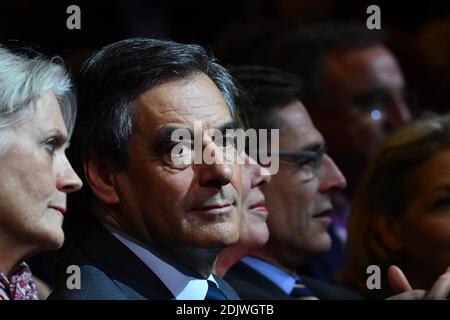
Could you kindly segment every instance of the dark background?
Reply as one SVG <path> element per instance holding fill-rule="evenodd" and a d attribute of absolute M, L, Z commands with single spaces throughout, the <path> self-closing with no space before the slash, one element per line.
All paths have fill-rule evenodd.
<path fill-rule="evenodd" d="M 72 70 L 76 70 L 80 62 L 96 49 L 104 45 L 127 37 L 138 36 L 165 38 L 187 43 L 196 42 L 211 48 L 227 27 L 236 23 L 275 22 L 299 24 L 324 21 L 352 21 L 365 24 L 367 19 L 366 8 L 371 4 L 378 4 L 381 9 L 382 29 L 389 33 L 388 45 L 398 57 L 410 88 L 416 93 L 418 103 L 421 107 L 438 111 L 446 111 L 450 97 L 449 89 L 450 83 L 450 3 L 446 1 L 377 1 L 335 0 L 237 0 L 191 1 L 160 0 L 72 1 L 2 0 L 0 4 L 0 42 L 5 43 L 25 43 L 35 45 L 39 50 L 51 55 L 58 54 L 65 58 Z M 77 4 L 81 9 L 81 30 L 67 30 L 66 23 L 68 16 L 66 9 L 70 4 Z"/>
<path fill-rule="evenodd" d="M 304 24 L 319 22 L 336 21 L 355 22 L 365 25 L 368 17 L 366 10 L 369 5 L 376 4 L 380 6 L 382 27 L 389 35 L 387 44 L 398 57 L 409 86 L 416 96 L 416 102 L 420 109 L 429 109 L 440 112 L 447 111 L 450 104 L 450 2 L 429 0 L 417 2 L 407 1 L 305 0 L 200 0 L 194 1 L 156 0 L 76 1 L 0 0 L 0 43 L 9 46 L 33 45 L 36 49 L 49 55 L 59 55 L 63 57 L 71 70 L 75 72 L 82 61 L 94 51 L 102 46 L 128 37 L 139 36 L 170 39 L 185 43 L 199 43 L 211 49 L 230 26 L 258 23 Z M 81 30 L 67 30 L 66 21 L 69 16 L 66 12 L 67 6 L 77 4 L 81 10 Z M 41 262 L 42 270 L 33 269 L 35 273 L 48 280 L 48 268 Z M 225 64 L 226 57 L 219 56 Z"/>

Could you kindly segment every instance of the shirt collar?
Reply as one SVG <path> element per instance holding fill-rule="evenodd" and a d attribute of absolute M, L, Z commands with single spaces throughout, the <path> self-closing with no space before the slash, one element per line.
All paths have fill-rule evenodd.
<path fill-rule="evenodd" d="M 208 290 L 208 285 L 207 280 L 214 282 L 219 288 L 219 286 L 212 274 L 206 279 L 199 279 L 183 273 L 167 262 L 160 258 L 145 245 L 137 240 L 123 233 L 119 230 L 107 224 L 103 224 L 106 229 L 129 249 L 153 271 L 157 276 L 166 286 L 173 295 L 176 300 L 204 300 Z"/>
<path fill-rule="evenodd" d="M 268 262 L 249 256 L 245 256 L 241 261 L 250 267 L 264 276 L 285 292 L 285 293 L 289 295 L 293 288 L 298 277 L 290 274 Z"/>

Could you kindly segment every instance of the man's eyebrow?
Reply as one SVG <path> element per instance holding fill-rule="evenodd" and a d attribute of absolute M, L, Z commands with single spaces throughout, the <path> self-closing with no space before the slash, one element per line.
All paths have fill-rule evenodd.
<path fill-rule="evenodd" d="M 327 148 L 325 143 L 315 142 L 312 143 L 304 145 L 306 146 L 301 147 L 301 151 L 316 151 L 314 152 L 326 150 Z"/>
<path fill-rule="evenodd" d="M 189 133 L 192 140 L 194 136 L 194 132 L 192 128 L 173 126 L 175 125 L 167 125 L 161 127 L 158 132 L 157 136 L 154 141 L 154 146 L 155 150 L 159 151 L 163 150 L 169 146 L 174 142 L 172 139 L 172 135 L 175 130 L 181 129 L 189 131 Z M 230 121 L 221 125 L 216 129 L 225 134 L 227 129 L 232 129 L 234 130 L 242 127 L 235 121 Z"/>
<path fill-rule="evenodd" d="M 157 136 L 154 141 L 154 146 L 155 150 L 159 151 L 163 150 L 169 146 L 173 143 L 172 136 L 173 132 L 180 129 L 187 130 L 192 138 L 194 134 L 193 130 L 189 128 L 173 126 L 164 126 L 159 129 Z"/>

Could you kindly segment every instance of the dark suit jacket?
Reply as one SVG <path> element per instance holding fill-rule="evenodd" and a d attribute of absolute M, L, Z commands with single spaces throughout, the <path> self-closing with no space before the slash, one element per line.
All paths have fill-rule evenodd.
<path fill-rule="evenodd" d="M 285 293 L 281 288 L 257 271 L 242 262 L 237 262 L 226 274 L 224 278 L 236 291 L 243 300 L 290 300 L 293 298 Z M 363 298 L 355 293 L 345 288 L 325 283 L 305 276 L 301 276 L 303 283 L 321 300 L 358 300 Z"/>
<path fill-rule="evenodd" d="M 58 276 L 56 288 L 48 299 L 79 300 L 133 300 L 156 299 L 174 299 L 173 295 L 159 278 L 130 250 L 101 225 L 97 224 L 85 232 L 77 245 L 72 244 L 68 246 L 64 263 Z M 75 289 L 69 290 L 66 285 L 66 281 L 70 274 L 66 274 L 66 268 L 70 265 L 78 265 L 81 270 L 81 289 Z M 221 278 L 215 277 L 216 280 L 224 294 L 231 300 L 240 299 L 234 290 Z"/>

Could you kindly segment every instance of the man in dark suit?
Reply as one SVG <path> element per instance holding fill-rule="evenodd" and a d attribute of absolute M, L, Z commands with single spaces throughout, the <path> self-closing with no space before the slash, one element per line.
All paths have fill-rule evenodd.
<path fill-rule="evenodd" d="M 342 270 L 344 262 L 343 249 L 346 243 L 347 233 L 347 220 L 350 213 L 350 203 L 361 175 L 376 151 L 395 128 L 411 120 L 411 114 L 407 86 L 398 61 L 385 43 L 386 33 L 381 30 L 368 30 L 364 24 L 343 22 L 319 24 L 312 26 L 302 26 L 286 34 L 272 47 L 271 64 L 299 75 L 304 81 L 303 100 L 315 125 L 328 143 L 329 153 L 344 174 L 348 182 L 346 189 L 334 194 L 332 198 L 334 207 L 332 212 L 333 222 L 329 231 L 332 241 L 331 250 L 310 260 L 302 271 L 326 281 L 333 281 L 331 274 Z"/>
<path fill-rule="evenodd" d="M 328 284 L 297 273 L 298 268 L 303 265 L 315 254 L 326 252 L 330 248 L 331 240 L 327 231 L 331 221 L 329 214 L 332 208 L 330 200 L 332 193 L 345 187 L 345 179 L 333 161 L 326 153 L 324 140 L 320 133 L 314 126 L 305 108 L 301 102 L 301 81 L 295 76 L 277 69 L 255 66 L 245 66 L 232 69 L 232 74 L 250 99 L 241 99 L 238 104 L 251 127 L 257 129 L 279 129 L 279 170 L 261 188 L 264 192 L 269 213 L 267 223 L 270 234 L 268 242 L 263 246 L 252 251 L 225 274 L 225 278 L 243 299 L 362 299 L 360 295 L 343 287 Z M 396 293 L 391 299 L 441 299 L 447 297 L 450 287 L 450 270 L 444 275 L 440 277 L 429 291 L 413 290 L 401 271 L 393 265 L 388 271 L 389 284 Z M 263 224 L 254 224 L 250 227 L 256 232 L 256 228 L 265 230 Z M 253 239 L 252 244 L 257 244 Z"/>
<path fill-rule="evenodd" d="M 267 263 L 267 270 L 261 268 L 260 272 L 252 267 L 251 264 L 246 264 L 247 261 L 261 262 L 251 257 L 246 257 L 241 261 L 234 265 L 228 272 L 225 277 L 226 281 L 235 288 L 239 295 L 242 299 L 257 300 L 287 300 L 296 299 L 291 294 L 295 284 L 293 280 L 290 284 L 288 275 L 284 278 L 287 280 L 285 283 L 272 281 L 276 278 L 270 278 L 270 268 L 275 273 L 283 274 L 276 267 Z M 343 287 L 326 283 L 300 274 L 303 285 L 312 292 L 312 296 L 309 296 L 310 299 L 329 300 L 339 299 L 348 300 L 358 300 L 362 298 L 356 293 Z M 306 297 L 297 297 L 304 299 Z"/>
<path fill-rule="evenodd" d="M 116 238 L 112 233 L 95 221 L 92 221 L 93 226 L 84 232 L 79 244 L 69 243 L 66 251 L 69 255 L 65 260 L 64 266 L 75 265 L 80 266 L 81 274 L 80 290 L 68 288 L 66 284 L 68 275 L 63 272 L 60 286 L 51 294 L 50 299 L 87 300 L 171 300 L 176 297 L 180 299 L 194 298 L 197 296 L 186 296 L 190 294 L 196 295 L 195 290 L 205 290 L 200 288 L 201 282 L 199 275 L 187 267 L 173 262 L 161 264 L 161 273 L 154 272 L 146 262 L 132 250 Z M 229 285 L 219 277 L 214 277 L 215 282 L 227 298 L 233 300 L 240 298 Z M 173 285 L 180 288 L 177 294 L 168 289 L 168 282 L 175 272 L 179 275 L 179 279 L 173 279 Z M 183 287 L 175 283 L 181 279 L 186 281 L 189 287 L 182 293 Z M 142 249 L 142 256 L 145 260 L 145 251 Z M 180 272 L 173 270 L 168 270 L 175 267 Z"/>
<path fill-rule="evenodd" d="M 314 126 L 305 108 L 300 100 L 301 94 L 300 80 L 296 76 L 271 68 L 252 66 L 233 69 L 233 75 L 249 96 L 249 101 L 241 100 L 239 106 L 243 109 L 251 127 L 257 129 L 280 129 L 279 152 L 280 165 L 278 173 L 272 176 L 271 181 L 262 187 L 265 195 L 269 212 L 268 223 L 270 234 L 269 240 L 266 245 L 251 252 L 251 255 L 244 258 L 227 273 L 225 278 L 237 291 L 243 299 L 287 299 L 291 298 L 316 299 L 356 299 L 358 295 L 340 287 L 329 285 L 297 274 L 296 270 L 315 254 L 325 252 L 330 248 L 331 242 L 327 229 L 331 222 L 329 213 L 332 208 L 330 196 L 334 191 L 344 188 L 346 183 L 345 178 L 327 154 L 323 137 Z"/>
<path fill-rule="evenodd" d="M 211 139 L 207 130 L 236 128 L 234 100 L 235 87 L 228 73 L 198 46 L 180 44 L 170 41 L 136 38 L 121 41 L 104 47 L 85 62 L 78 77 L 78 99 L 81 113 L 76 140 L 81 143 L 84 178 L 89 188 L 85 195 L 90 218 L 67 245 L 58 284 L 51 299 L 237 299 L 236 293 L 221 279 L 212 275 L 217 254 L 223 248 L 236 242 L 239 235 L 239 215 L 241 179 L 238 164 L 224 161 L 221 144 Z M 80 266 L 81 288 L 69 289 L 66 268 L 71 265 Z M 213 161 L 203 161 L 202 156 L 208 151 Z M 199 141 L 195 140 L 199 129 Z"/>

